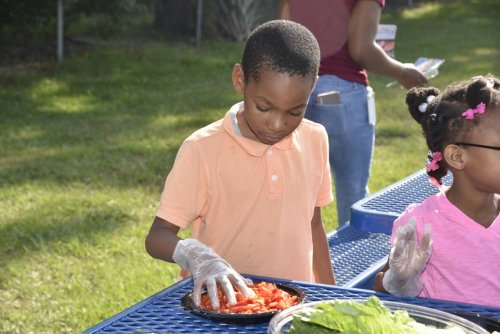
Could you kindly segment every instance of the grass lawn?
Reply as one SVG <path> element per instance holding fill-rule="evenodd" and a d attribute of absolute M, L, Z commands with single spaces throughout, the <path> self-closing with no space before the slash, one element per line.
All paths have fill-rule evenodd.
<path fill-rule="evenodd" d="M 0 333 L 69 333 L 80 332 L 172 284 L 178 267 L 151 259 L 144 250 L 144 239 L 155 214 L 163 184 L 182 140 L 196 129 L 223 116 L 229 107 L 240 99 L 231 86 L 231 67 L 241 56 L 242 44 L 207 42 L 199 49 L 158 41 L 137 42 L 109 41 L 105 45 L 85 51 L 66 60 L 62 65 L 36 64 L 0 68 Z M 430 83 L 442 89 L 447 83 L 486 73 L 500 74 L 499 29 L 500 6 L 493 0 L 464 1 L 443 4 L 431 3 L 409 10 L 385 13 L 382 22 L 398 24 L 396 55 L 401 61 L 412 62 L 419 56 L 446 58 L 439 75 Z M 405 91 L 395 86 L 386 89 L 389 79 L 371 74 L 371 84 L 376 92 L 378 116 L 376 145 L 370 187 L 373 192 L 393 183 L 423 167 L 427 151 L 418 126 L 410 117 L 404 106 Z M 331 205 L 324 210 L 325 227 L 330 230 L 336 227 L 335 208 Z"/>

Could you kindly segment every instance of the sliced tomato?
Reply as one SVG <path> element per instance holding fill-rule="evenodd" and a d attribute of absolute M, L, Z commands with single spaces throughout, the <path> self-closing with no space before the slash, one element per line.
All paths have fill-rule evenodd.
<path fill-rule="evenodd" d="M 222 313 L 243 314 L 249 314 L 267 312 L 272 312 L 284 309 L 294 305 L 299 301 L 296 295 L 291 295 L 287 292 L 279 289 L 274 283 L 260 282 L 251 287 L 255 293 L 255 297 L 246 297 L 236 290 L 235 293 L 237 303 L 234 305 L 229 305 L 226 296 L 220 287 L 218 287 L 218 295 L 221 307 L 218 311 Z M 201 296 L 201 307 L 208 310 L 213 311 L 210 300 L 207 294 Z"/>

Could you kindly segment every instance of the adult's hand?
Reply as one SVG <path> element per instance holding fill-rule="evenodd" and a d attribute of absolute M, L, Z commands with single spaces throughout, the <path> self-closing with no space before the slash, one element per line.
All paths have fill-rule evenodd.
<path fill-rule="evenodd" d="M 402 86 L 407 89 L 414 87 L 422 86 L 426 84 L 427 80 L 421 71 L 415 67 L 415 65 L 410 63 L 402 64 L 402 69 L 401 74 L 397 81 Z"/>

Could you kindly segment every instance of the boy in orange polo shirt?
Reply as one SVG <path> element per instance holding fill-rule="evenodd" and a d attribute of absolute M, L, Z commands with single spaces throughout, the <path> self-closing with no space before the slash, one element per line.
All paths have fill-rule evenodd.
<path fill-rule="evenodd" d="M 179 264 L 182 268 L 181 277 L 192 274 L 194 282 L 194 301 L 198 306 L 202 288 L 206 287 L 214 308 L 220 308 L 215 288 L 219 284 L 232 304 L 236 303 L 233 286 L 246 295 L 254 294 L 240 273 L 329 284 L 335 284 L 326 235 L 322 222 L 320 208 L 333 201 L 328 154 L 328 141 L 325 129 L 319 124 L 303 119 L 309 96 L 316 82 L 320 58 L 319 47 L 311 32 L 296 22 L 275 20 L 265 23 L 255 29 L 247 40 L 241 62 L 233 67 L 232 81 L 236 91 L 243 95 L 243 101 L 231 107 L 224 118 L 197 131 L 185 140 L 179 151 L 174 165 L 166 180 L 158 211 L 146 240 L 146 249 L 152 257 Z M 185 228 L 192 224 L 192 238 L 182 240 L 177 235 L 180 228 Z"/>

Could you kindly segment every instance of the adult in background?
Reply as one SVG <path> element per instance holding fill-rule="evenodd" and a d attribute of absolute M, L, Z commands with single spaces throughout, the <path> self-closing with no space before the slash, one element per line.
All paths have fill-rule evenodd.
<path fill-rule="evenodd" d="M 368 195 L 368 182 L 374 145 L 375 107 L 373 90 L 368 86 L 367 71 L 391 78 L 407 89 L 425 84 L 427 80 L 421 72 L 412 64 L 404 64 L 388 56 L 375 40 L 381 13 L 386 0 L 280 0 L 278 11 L 278 18 L 292 20 L 302 24 L 311 30 L 319 42 L 321 54 L 321 59 L 318 82 L 310 97 L 305 117 L 326 126 L 329 137 L 330 153 L 329 158 L 335 185 L 339 226 L 350 220 L 350 206 Z M 333 91 L 337 92 L 323 98 L 317 95 Z"/>

